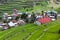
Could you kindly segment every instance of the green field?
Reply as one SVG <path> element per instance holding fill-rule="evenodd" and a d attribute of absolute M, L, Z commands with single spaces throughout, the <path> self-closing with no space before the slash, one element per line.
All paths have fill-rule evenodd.
<path fill-rule="evenodd" d="M 57 21 L 53 22 L 39 26 L 33 25 L 35 24 L 27 24 L 24 26 L 17 26 L 19 27 L 9 29 L 4 31 L 0 31 L 0 40 L 58 40 L 60 36 L 60 34 L 57 33 L 60 28 L 60 21 L 59 23 L 60 20 L 55 20 Z M 47 31 L 44 31 L 45 30 Z M 54 34 L 54 32 L 55 32 L 55 33 Z"/>
<path fill-rule="evenodd" d="M 51 22 L 47 24 L 43 24 L 43 25 L 38 26 L 34 24 L 27 24 L 22 26 L 18 26 L 14 28 L 11 28 L 11 29 L 7 29 L 8 30 L 0 31 L 0 40 L 57 40 L 60 39 L 60 34 L 58 34 L 58 31 L 60 29 L 60 19 L 57 20 L 53 22 Z M 49 11 L 49 10 L 52 10 L 51 7 L 48 7 L 47 4 L 45 5 L 40 6 L 40 5 L 33 7 L 33 10 L 30 10 L 30 8 L 26 8 L 26 9 L 20 9 L 20 2 L 11 2 L 11 3 L 7 3 L 6 5 L 0 5 L 0 14 L 2 16 L 2 14 L 6 12 L 10 14 L 12 13 L 12 9 L 15 8 L 20 11 L 19 12 L 26 12 L 26 9 L 28 9 L 29 10 L 28 12 L 40 12 L 41 13 L 41 12 L 43 10 L 43 11 Z M 58 8 L 59 9 L 55 8 L 55 9 L 57 9 L 57 11 L 60 10 L 60 8 Z M 45 4 L 45 2 L 43 4 Z M 18 4 L 17 6 L 16 4 Z M 51 6 L 52 4 L 50 4 Z M 54 9 L 53 9 L 54 10 Z"/>

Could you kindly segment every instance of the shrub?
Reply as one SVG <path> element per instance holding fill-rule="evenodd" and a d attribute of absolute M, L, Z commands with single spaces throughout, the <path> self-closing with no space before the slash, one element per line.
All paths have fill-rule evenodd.
<path fill-rule="evenodd" d="M 58 8 L 54 9 L 58 12 L 60 11 L 60 7 Z"/>

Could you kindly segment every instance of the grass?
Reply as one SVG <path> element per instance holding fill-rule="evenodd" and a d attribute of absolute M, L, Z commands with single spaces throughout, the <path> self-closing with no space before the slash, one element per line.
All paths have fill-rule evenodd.
<path fill-rule="evenodd" d="M 0 40 L 58 40 L 60 36 L 59 35 L 58 33 L 55 32 L 58 32 L 59 29 L 60 29 L 60 20 L 57 20 L 53 22 L 50 22 L 51 23 L 45 24 L 40 26 L 37 26 L 33 24 L 27 24 L 23 26 L 18 26 L 19 27 L 12 28 L 4 31 L 0 31 Z M 50 7 L 46 7 L 46 6 L 36 6 L 33 8 L 33 10 L 27 12 L 41 12 L 43 10 L 43 11 L 48 11 L 48 10 L 51 10 L 51 8 Z M 7 10 L 8 7 L 8 10 L 11 10 L 13 8 L 14 5 L 12 4 L 12 5 L 8 5 L 8 6 L 6 5 L 5 6 L 0 6 L 0 9 L 5 10 L 6 9 Z M 20 10 L 25 12 L 26 10 L 23 9 L 23 10 Z M 46 32 L 44 32 L 45 29 L 47 29 L 47 31 Z M 6 6 L 7 6 L 7 7 Z"/>
<path fill-rule="evenodd" d="M 58 34 L 47 33 L 39 40 L 58 40 L 59 36 Z"/>
<path fill-rule="evenodd" d="M 46 25 L 44 29 L 42 28 L 32 35 L 29 39 L 30 40 L 34 40 L 39 39 L 40 36 L 44 33 L 43 30 L 49 27 L 52 27 L 48 25 L 46 28 Z M 54 26 L 53 24 L 52 26 Z"/>
<path fill-rule="evenodd" d="M 52 22 L 45 25 L 37 26 L 33 24 L 27 24 L 27 25 L 23 26 L 20 27 L 19 25 L 18 27 L 15 28 L 13 28 L 3 31 L 0 32 L 0 40 L 4 40 L 5 39 L 5 40 L 19 40 L 20 39 L 20 40 L 27 40 L 28 39 L 28 40 L 37 40 L 38 38 L 39 40 L 44 40 L 45 39 L 45 40 L 57 40 L 59 38 L 59 34 L 53 34 L 53 33 L 49 33 L 49 32 L 55 32 L 58 31 L 58 30 L 60 27 L 59 27 L 59 20 L 56 21 L 54 22 Z M 47 31 L 47 32 L 44 32 L 45 29 L 49 28 Z M 56 30 L 56 28 L 58 29 Z M 55 25 L 57 25 L 55 26 Z M 50 28 L 50 27 L 52 27 Z M 44 35 L 43 34 L 44 33 Z M 54 27 L 53 26 L 54 26 Z M 43 35 L 43 36 L 42 35 Z M 42 37 L 41 37 L 42 36 Z"/>

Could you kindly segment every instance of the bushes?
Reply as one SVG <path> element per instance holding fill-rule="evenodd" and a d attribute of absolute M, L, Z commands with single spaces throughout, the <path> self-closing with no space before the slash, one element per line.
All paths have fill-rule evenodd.
<path fill-rule="evenodd" d="M 45 6 L 49 3 L 45 2 L 40 2 L 35 5 L 38 5 Z"/>
<path fill-rule="evenodd" d="M 59 7 L 55 9 L 58 13 L 60 11 L 60 7 Z"/>
<path fill-rule="evenodd" d="M 2 20 L 2 16 L 0 16 L 0 20 Z"/>

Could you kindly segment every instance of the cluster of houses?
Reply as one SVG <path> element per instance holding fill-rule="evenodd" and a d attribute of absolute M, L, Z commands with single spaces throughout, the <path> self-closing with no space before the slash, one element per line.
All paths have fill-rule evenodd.
<path fill-rule="evenodd" d="M 40 14 L 39 12 L 33 13 L 35 12 L 30 13 L 26 12 L 22 13 L 19 13 L 18 10 L 14 9 L 12 14 L 9 15 L 8 13 L 4 13 L 2 17 L 2 20 L 0 22 L 0 30 L 5 30 L 10 28 L 19 26 L 24 25 L 30 23 L 34 23 L 35 25 L 39 25 L 40 27 L 41 24 L 45 24 L 50 22 L 53 21 L 58 20 L 56 19 L 60 18 L 60 12 L 58 13 L 55 11 L 42 11 Z"/>

